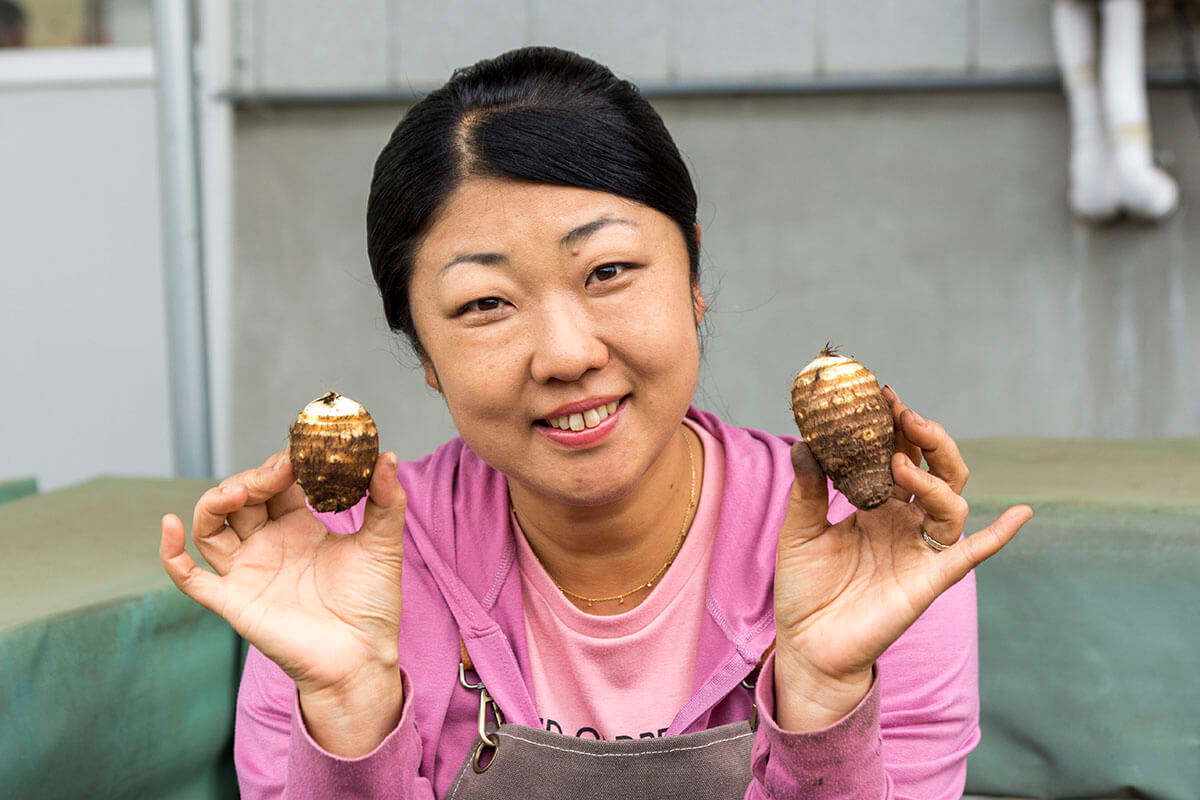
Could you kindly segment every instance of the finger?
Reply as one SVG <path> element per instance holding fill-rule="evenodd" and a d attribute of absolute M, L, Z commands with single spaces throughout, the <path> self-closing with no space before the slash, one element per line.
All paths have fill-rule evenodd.
<path fill-rule="evenodd" d="M 926 420 L 910 408 L 901 415 L 900 426 L 908 440 L 919 447 L 929 467 L 929 471 L 943 480 L 956 492 L 961 494 L 969 475 L 968 470 L 956 444 L 939 423 Z M 916 463 L 920 462 L 916 459 L 912 459 Z"/>
<path fill-rule="evenodd" d="M 917 506 L 925 512 L 924 528 L 929 535 L 942 544 L 951 545 L 959 539 L 969 511 L 968 503 L 942 479 L 918 467 L 902 452 L 893 455 L 892 468 L 894 481 L 908 493 L 912 495 Z"/>
<path fill-rule="evenodd" d="M 227 575 L 232 567 L 243 541 L 230 526 L 224 525 L 221 529 L 205 536 L 196 538 L 196 546 L 207 563 L 221 576 Z"/>
<path fill-rule="evenodd" d="M 193 513 L 192 534 L 198 546 L 209 538 L 219 537 L 228 532 L 227 517 L 245 505 L 246 495 L 246 488 L 239 483 L 224 483 L 205 492 L 198 500 Z"/>
<path fill-rule="evenodd" d="M 827 518 L 829 501 L 828 497 L 827 478 L 805 442 L 797 442 L 791 449 L 791 460 L 795 477 L 792 485 L 787 513 L 780 534 L 780 545 L 785 546 L 805 542 L 823 533 L 829 526 Z"/>
<path fill-rule="evenodd" d="M 921 451 L 919 447 L 912 443 L 904 433 L 900 418 L 904 411 L 909 410 L 890 386 L 884 386 L 882 392 L 891 412 L 893 421 L 895 451 L 903 453 L 914 463 L 918 465 L 921 463 Z M 893 490 L 892 495 L 897 498 L 907 502 L 910 495 L 897 485 Z"/>
<path fill-rule="evenodd" d="M 268 497 L 266 501 L 268 519 L 278 519 L 294 511 L 307 508 L 303 490 L 296 481 L 290 458 L 290 444 L 280 452 L 269 457 L 259 469 L 264 474 L 271 471 L 276 471 L 280 473 L 272 478 L 274 487 L 283 482 L 287 488 Z"/>
<path fill-rule="evenodd" d="M 174 584 L 185 594 L 204 607 L 218 613 L 221 604 L 222 588 L 220 579 L 215 575 L 198 567 L 185 548 L 186 534 L 181 520 L 175 514 L 166 514 L 161 521 L 162 531 L 160 541 L 160 559 L 166 572 Z"/>
<path fill-rule="evenodd" d="M 387 451 L 378 457 L 368 490 L 368 497 L 364 509 L 364 520 L 360 533 L 367 542 L 384 544 L 390 547 L 401 546 L 407 497 L 397 478 L 397 456 Z"/>
<path fill-rule="evenodd" d="M 1009 508 L 989 525 L 964 539 L 938 555 L 938 562 L 942 567 L 945 579 L 943 589 L 948 588 L 986 560 L 998 552 L 1011 541 L 1022 526 L 1032 518 L 1034 512 L 1028 505 L 1020 505 Z"/>
<path fill-rule="evenodd" d="M 270 457 L 260 468 L 245 471 L 223 481 L 221 486 L 239 484 L 245 487 L 247 498 L 244 506 L 229 515 L 228 522 L 243 540 L 258 530 L 272 518 L 276 518 L 282 514 L 271 514 L 271 501 L 291 488 L 295 482 L 286 449 Z M 275 505 L 278 509 L 293 510 L 297 501 L 303 505 L 302 494 L 298 499 L 295 492 Z"/>

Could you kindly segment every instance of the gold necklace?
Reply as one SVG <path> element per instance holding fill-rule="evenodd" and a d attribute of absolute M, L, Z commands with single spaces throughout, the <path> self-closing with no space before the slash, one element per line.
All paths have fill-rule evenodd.
<path fill-rule="evenodd" d="M 649 580 L 626 592 L 606 597 L 593 598 L 581 595 L 566 589 L 552 576 L 538 557 L 539 562 L 558 590 L 567 596 L 586 602 L 589 609 L 595 603 L 606 602 L 615 600 L 623 606 L 624 598 L 641 591 L 652 588 L 654 584 L 670 566 L 680 551 L 689 529 L 689 521 L 696 502 L 696 474 L 693 453 L 690 442 L 684 433 L 685 444 L 688 453 L 691 476 L 691 483 L 688 507 L 674 547 L 668 559 Z M 519 525 L 520 521 L 515 508 L 510 499 L 510 508 Z"/>

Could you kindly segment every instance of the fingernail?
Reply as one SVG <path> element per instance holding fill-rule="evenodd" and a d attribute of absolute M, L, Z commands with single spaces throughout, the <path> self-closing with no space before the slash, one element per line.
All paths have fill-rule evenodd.
<path fill-rule="evenodd" d="M 927 426 L 927 422 L 918 414 L 910 409 L 910 413 L 912 414 L 914 421 L 918 426 L 923 428 Z"/>
<path fill-rule="evenodd" d="M 224 495 L 232 492 L 232 485 L 225 485 L 220 487 L 220 493 Z"/>

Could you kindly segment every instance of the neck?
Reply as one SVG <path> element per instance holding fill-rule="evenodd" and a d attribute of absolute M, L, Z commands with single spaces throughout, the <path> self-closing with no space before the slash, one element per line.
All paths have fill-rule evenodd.
<path fill-rule="evenodd" d="M 632 491 L 610 503 L 599 506 L 575 506 L 542 496 L 510 480 L 509 490 L 521 529 L 542 565 L 572 603 L 590 614 L 609 615 L 626 611 L 641 603 L 653 588 L 630 592 L 651 580 L 656 585 L 663 575 L 655 573 L 673 556 L 680 543 L 680 532 L 690 525 L 698 503 L 703 472 L 703 450 L 697 436 L 683 425 Z M 605 598 L 624 594 L 623 599 L 589 603 L 582 598 Z M 696 501 L 689 507 L 694 464 Z"/>

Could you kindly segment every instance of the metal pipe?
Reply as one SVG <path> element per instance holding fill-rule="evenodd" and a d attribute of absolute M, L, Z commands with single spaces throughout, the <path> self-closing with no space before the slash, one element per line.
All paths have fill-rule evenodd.
<path fill-rule="evenodd" d="M 1030 71 L 1015 73 L 997 73 L 975 72 L 932 74 L 806 76 L 717 80 L 638 81 L 642 95 L 655 98 L 682 97 L 713 97 L 891 92 L 921 92 L 1056 89 L 1061 85 L 1058 73 L 1053 71 Z M 284 106 L 289 105 L 330 105 L 409 103 L 417 101 L 435 87 L 434 86 L 366 89 L 334 92 L 293 90 L 284 91 L 256 90 L 226 92 L 220 95 L 221 99 L 240 105 Z M 1180 69 L 1147 73 L 1147 83 L 1151 88 L 1188 86 L 1190 81 L 1189 75 Z"/>
<path fill-rule="evenodd" d="M 187 477 L 209 477 L 212 472 L 211 439 L 201 227 L 199 165 L 197 145 L 193 57 L 192 4 L 187 0 L 155 0 L 153 8 L 157 78 L 158 134 L 166 312 L 172 421 L 173 459 L 176 475 Z"/>

